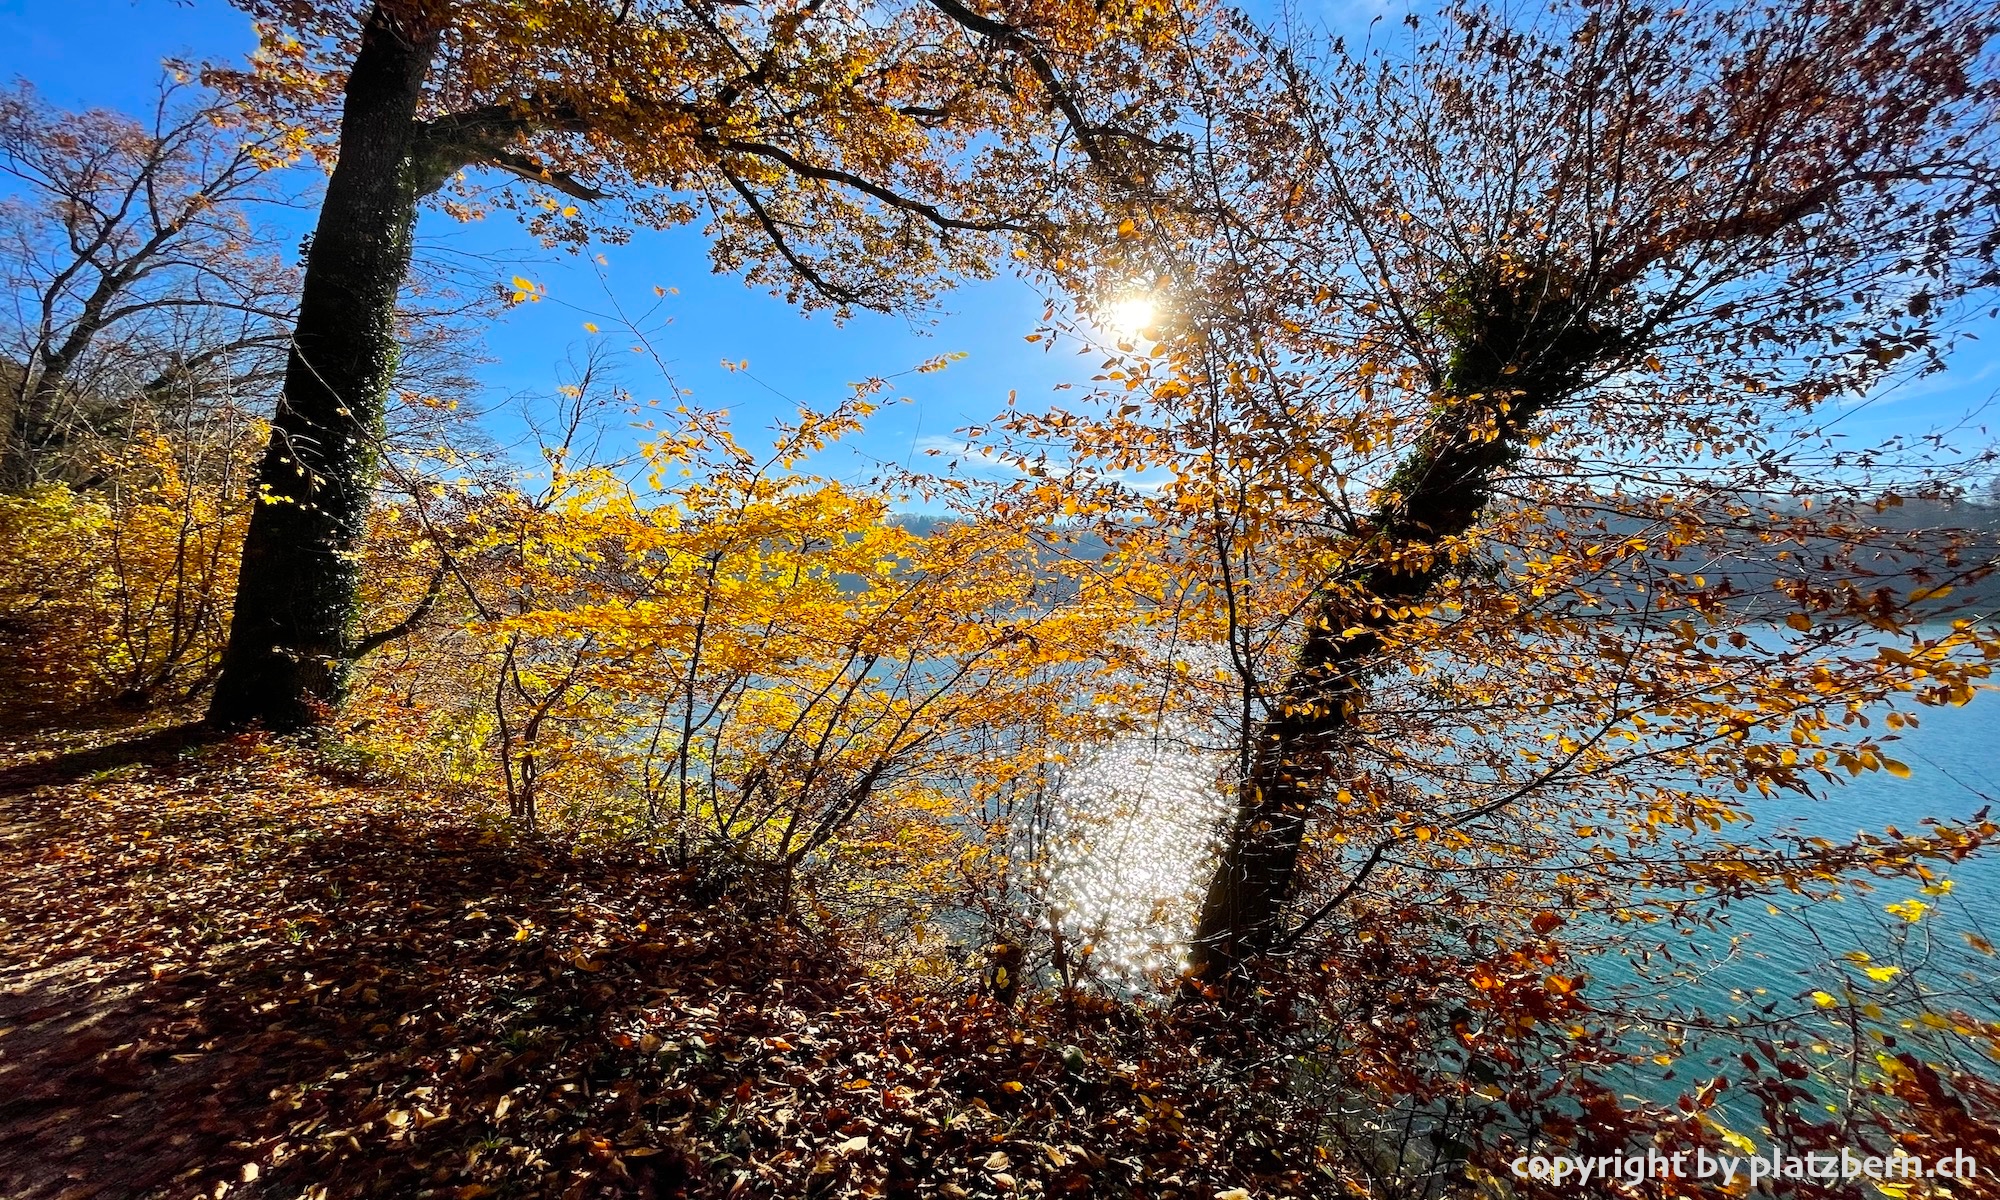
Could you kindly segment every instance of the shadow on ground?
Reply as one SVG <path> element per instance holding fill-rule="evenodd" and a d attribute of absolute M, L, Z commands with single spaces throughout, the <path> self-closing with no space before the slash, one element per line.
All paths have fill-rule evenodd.
<path fill-rule="evenodd" d="M 1249 1185 L 1264 1197 L 1325 1195 L 1304 1142 L 1314 1125 L 1261 1125 L 1254 1097 L 1278 1080 L 1246 1075 L 1219 1090 L 1200 1050 L 1162 1015 L 1071 997 L 1012 1012 L 968 997 L 952 983 L 913 992 L 864 975 L 834 942 L 718 899 L 633 846 L 595 854 L 508 836 L 430 798 L 323 772 L 309 754 L 247 737 L 212 743 L 173 728 L 79 747 L 0 742 L 0 1193 L 7 1200 L 107 1200 L 617 1197 L 993 1200 L 1016 1196 L 1212 1195 Z"/>
<path fill-rule="evenodd" d="M 688 969 L 740 971 L 708 933 L 649 943 L 637 929 L 685 925 L 667 912 L 679 878 L 662 867 L 581 859 L 549 847 L 513 845 L 491 833 L 296 773 L 275 778 L 184 726 L 0 769 L 0 843 L 5 951 L 0 957 L 0 1196 L 22 1200 L 261 1194 L 295 1196 L 332 1174 L 379 1176 L 352 1190 L 423 1186 L 422 1156 L 382 1163 L 331 1154 L 369 1140 L 407 1149 L 429 1140 L 486 1140 L 495 1130 L 466 1127 L 466 1139 L 438 1138 L 470 1114 L 376 1103 L 450 1078 L 455 1102 L 495 1104 L 517 1086 L 538 1091 L 542 1073 L 588 1075 L 567 1057 L 629 1023 L 665 981 Z M 679 1155 L 657 1152 L 632 1158 L 617 1190 L 648 1195 L 656 1178 L 682 1171 Z"/>

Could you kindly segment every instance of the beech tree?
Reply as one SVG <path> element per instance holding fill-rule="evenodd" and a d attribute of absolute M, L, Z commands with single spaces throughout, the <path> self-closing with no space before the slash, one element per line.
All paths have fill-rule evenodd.
<path fill-rule="evenodd" d="M 228 652 L 209 715 L 216 723 L 295 728 L 316 722 L 341 695 L 352 650 L 359 542 L 374 480 L 379 422 L 396 361 L 395 315 L 420 203 L 472 171 L 500 171 L 524 181 L 533 228 L 549 239 L 578 239 L 615 229 L 619 219 L 664 227 L 708 216 L 716 263 L 812 307 L 920 307 L 952 276 L 983 274 L 1010 241 L 1050 238 L 1058 225 L 1049 185 L 1075 159 L 1121 187 L 1144 177 L 1146 110 L 1118 91 L 1145 42 L 1186 19 L 1139 6 L 1050 3 L 987 14 L 950 0 L 894 6 L 780 2 L 732 7 L 586 0 L 322 3 L 245 0 L 268 37 L 251 72 L 215 74 L 334 161 L 307 261 L 293 346 L 244 553 Z M 338 93 L 338 131 L 322 116 Z"/>
<path fill-rule="evenodd" d="M 1051 537 L 1097 536 L 1084 584 L 1134 613 L 1120 642 L 1152 687 L 1133 722 L 1196 765 L 1150 800 L 1185 805 L 1215 780 L 1234 810 L 1218 830 L 1215 870 L 1185 910 L 1184 1012 L 1243 1053 L 1242 1075 L 1283 1060 L 1295 1109 L 1373 1166 L 1368 1190 L 1421 1197 L 1469 1162 L 1500 1176 L 1523 1148 L 1750 1147 L 1729 1125 L 1750 1110 L 1784 1153 L 1895 1144 L 1984 1107 L 1997 1028 L 1983 1014 L 1991 946 L 1952 906 L 1951 875 L 2000 834 L 1978 797 L 1939 801 L 1922 821 L 1812 811 L 1839 783 L 1869 772 L 1912 773 L 1896 742 L 1933 707 L 1966 704 L 1990 681 L 2000 643 L 1977 607 L 1997 544 L 1949 504 L 1992 454 L 1918 431 L 1872 446 L 1839 438 L 1847 406 L 1942 367 L 1967 319 L 1992 310 L 1999 246 L 1991 6 L 1554 4 L 1525 18 L 1458 4 L 1350 52 L 1267 40 L 1191 103 L 1188 173 L 1114 240 L 1052 274 L 1086 316 L 1040 331 L 1102 348 L 1096 389 L 1052 412 L 1016 408 L 972 440 L 1023 477 L 991 488 L 988 510 Z M 1764 965 L 1736 998 L 1691 983 L 1780 937 L 1793 957 Z M 1817 918 L 1876 889 L 1887 936 L 1859 944 Z M 1044 931 L 1043 962 L 1089 935 L 1089 913 Z"/>
<path fill-rule="evenodd" d="M 1263 215 L 1263 229 L 1284 226 L 1287 208 L 1315 207 L 1346 226 L 1337 258 L 1287 263 L 1327 312 L 1365 314 L 1345 330 L 1301 312 L 1290 344 L 1303 357 L 1332 341 L 1353 357 L 1339 369 L 1362 396 L 1370 374 L 1424 402 L 1360 510 L 1337 514 L 1359 541 L 1307 604 L 1295 660 L 1270 691 L 1271 712 L 1252 729 L 1241 801 L 1195 931 L 1193 969 L 1217 977 L 1299 936 L 1279 923 L 1295 884 L 1305 831 L 1329 784 L 1347 779 L 1343 748 L 1399 623 L 1441 600 L 1440 584 L 1479 567 L 1480 526 L 1511 475 L 1544 473 L 1557 464 L 1526 458 L 1536 441 L 1613 437 L 1627 461 L 1644 462 L 1643 445 L 1729 471 L 1763 454 L 1766 479 L 1800 467 L 1768 453 L 1769 422 L 1870 390 L 1906 355 L 1938 361 L 1940 322 L 1993 284 L 2000 161 L 1989 128 L 1997 88 L 1987 47 L 1997 28 L 1986 7 L 1890 4 L 1658 9 L 1624 4 L 1554 12 L 1541 29 L 1514 30 L 1479 10 L 1448 13 L 1443 35 L 1414 43 L 1408 61 L 1335 65 L 1330 87 L 1316 85 L 1289 59 L 1279 67 L 1288 116 L 1312 147 L 1303 165 L 1261 164 L 1292 190 Z M 1359 888 L 1400 836 L 1378 841 L 1327 904 Z M 1298 403 L 1276 380 L 1251 406 Z M 1433 819 L 1415 814 L 1409 837 Z"/>
<path fill-rule="evenodd" d="M 1160 644 L 1215 646 L 1220 676 L 1176 662 L 1170 684 L 1236 739 L 1235 805 L 1189 952 L 1192 977 L 1233 993 L 1263 955 L 1301 951 L 1334 915 L 1396 904 L 1399 883 L 1482 892 L 1536 859 L 1570 862 L 1572 842 L 1544 831 L 1631 807 L 1637 844 L 1741 820 L 1736 794 L 1809 789 L 1833 772 L 1901 766 L 1863 731 L 1869 702 L 1964 703 L 1994 650 L 1977 626 L 1927 639 L 1915 627 L 1990 557 L 1948 533 L 1925 537 L 1865 520 L 1884 488 L 1949 491 L 1948 463 L 1917 442 L 1846 452 L 1820 434 L 1824 406 L 1942 364 L 1952 330 L 1997 283 L 1994 14 L 1983 5 L 1644 6 L 1553 5 L 1526 27 L 1464 4 L 1355 53 L 1267 41 L 1196 102 L 1188 176 L 1114 243 L 1055 275 L 1086 310 L 1142 293 L 1159 311 L 1105 355 L 1103 408 L 1009 416 L 1000 452 L 1035 473 L 1011 502 L 1101 530 L 1126 588 L 1175 631 Z M 1700 845 L 1682 866 L 1631 868 L 1656 887 L 1733 865 L 1744 887 L 1913 860 L 1898 843 L 1776 852 Z M 1118 486 L 1135 471 L 1156 471 L 1156 491 Z M 1878 657 L 1869 638 L 1907 638 Z"/>

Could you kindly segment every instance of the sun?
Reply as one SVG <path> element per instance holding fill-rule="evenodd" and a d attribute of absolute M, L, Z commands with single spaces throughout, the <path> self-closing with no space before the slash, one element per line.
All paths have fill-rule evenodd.
<path fill-rule="evenodd" d="M 1100 321 L 1105 330 L 1121 340 L 1134 340 L 1157 321 L 1159 314 L 1155 298 L 1149 294 L 1133 293 L 1114 300 L 1101 312 Z"/>

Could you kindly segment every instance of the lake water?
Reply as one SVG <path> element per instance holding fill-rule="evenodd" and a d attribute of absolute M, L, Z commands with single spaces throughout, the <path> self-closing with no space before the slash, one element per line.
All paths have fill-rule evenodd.
<path fill-rule="evenodd" d="M 1586 994 L 1602 1008 L 1640 1017 L 1625 1036 L 1634 1058 L 1602 1081 L 1629 1096 L 1664 1104 L 1727 1067 L 1710 1061 L 1742 1049 L 1698 1032 L 1765 1017 L 1805 1018 L 1799 1029 L 1833 1028 L 1834 1012 L 1821 1019 L 1809 992 L 1841 996 L 1850 982 L 1861 1000 L 1880 1000 L 1891 1033 L 1920 993 L 1933 1011 L 1961 1009 L 2000 1019 L 2000 960 L 1973 949 L 1967 934 L 2000 943 L 2000 850 L 1932 867 L 1950 891 L 1919 895 L 1916 881 L 1843 885 L 1841 899 L 1813 902 L 1784 893 L 1721 905 L 1722 921 L 1681 934 L 1656 924 L 1629 945 L 1672 944 L 1673 962 L 1605 952 L 1583 960 Z M 1224 788 L 1232 756 L 1206 746 L 1191 728 L 1168 726 L 1148 735 L 1127 735 L 1070 763 L 1060 795 L 1074 816 L 1053 857 L 1057 909 L 1074 946 L 1090 944 L 1100 979 L 1138 996 L 1177 969 L 1228 806 Z M 1918 833 L 1925 818 L 1961 823 L 2000 796 L 2000 691 L 1982 691 L 1965 707 L 1905 709 L 1920 723 L 1900 730 L 1885 752 L 1912 768 L 1908 779 L 1875 770 L 1822 788 L 1813 799 L 1785 793 L 1753 803 L 1751 827 L 1730 829 L 1732 840 L 1792 831 L 1845 842 L 1861 831 Z M 1750 1095 L 1731 1087 L 1717 1095 L 1713 1116 L 1761 1145 L 1767 1136 Z M 1914 923 L 1886 909 L 1914 898 L 1928 907 Z M 1885 984 L 1869 981 L 1864 968 L 1906 967 Z M 1652 1061 L 1661 1048 L 1675 1051 L 1671 1068 Z M 1870 732 L 1889 732 L 1872 712 Z M 1861 964 L 1844 957 L 1857 951 L 1871 956 Z M 1581 920 L 1569 932 L 1589 933 Z"/>
<path fill-rule="evenodd" d="M 1834 839 L 1893 826 L 1914 833 L 1926 817 L 1962 821 L 2000 795 L 2000 695 L 1984 692 L 1966 706 L 1917 710 L 1920 726 L 1904 730 L 1889 752 L 1912 768 L 1908 779 L 1881 771 L 1865 773 L 1812 799 L 1784 794 L 1765 801 L 1755 810 L 1755 829 L 1793 828 Z M 1771 915 L 1760 898 L 1732 910 L 1732 925 L 1745 938 L 1740 950 L 1715 971 L 1708 995 L 1755 987 L 1788 994 L 1801 988 L 1825 954 L 1812 938 L 1803 936 L 1799 921 L 1804 906 L 1776 900 L 1781 914 Z M 1962 944 L 1965 932 L 1993 938 L 1992 918 L 2000 915 L 2000 859 L 1991 853 L 1932 868 L 1953 884 L 1949 895 L 1918 897 L 1933 909 L 1916 926 L 1935 941 L 1945 937 Z M 1881 941 L 1883 931 L 1906 923 L 1884 909 L 1916 894 L 1913 885 L 1896 882 L 1882 885 L 1872 894 L 1850 894 L 1844 902 L 1811 905 L 1810 925 L 1827 947 L 1840 952 Z M 1706 943 L 1711 951 L 1720 951 L 1728 939 Z"/>
<path fill-rule="evenodd" d="M 1931 909 L 1914 925 L 1884 910 L 1915 895 L 1915 886 L 1898 881 L 1848 891 L 1841 901 L 1807 904 L 1797 897 L 1758 898 L 1728 906 L 1726 924 L 1675 941 L 1676 968 L 1642 967 L 1610 954 L 1589 960 L 1591 994 L 1620 994 L 1641 1010 L 1723 1021 L 1769 1002 L 1796 1013 L 1799 994 L 1861 976 L 1839 956 L 1858 949 L 1872 954 L 1875 965 L 1892 963 L 1893 938 L 1908 939 L 1901 952 L 1932 963 L 1922 980 L 1929 988 L 1949 988 L 1953 972 L 1936 968 L 1949 961 L 1978 975 L 1960 1000 L 1975 1010 L 1992 1002 L 1986 983 L 2000 977 L 2000 961 L 1971 953 L 1965 934 L 2000 940 L 2000 854 L 1934 867 L 1952 886 L 1949 894 L 1918 897 Z M 1212 852 L 1213 838 L 1228 809 L 1216 781 L 1227 760 L 1197 747 L 1189 730 L 1171 728 L 1116 741 L 1071 765 L 1064 799 L 1083 814 L 1072 829 L 1073 839 L 1057 856 L 1056 882 L 1072 939 L 1097 946 L 1096 964 L 1112 979 L 1130 982 L 1174 968 Z M 1829 787 L 1816 799 L 1780 794 L 1754 808 L 1751 834 L 1791 829 L 1839 840 L 1893 826 L 1915 833 L 1924 817 L 1963 821 L 2000 794 L 2000 693 L 1981 692 L 1969 706 L 1915 709 L 1920 725 L 1904 729 L 1888 751 L 1912 769 L 1907 780 L 1877 770 Z"/>

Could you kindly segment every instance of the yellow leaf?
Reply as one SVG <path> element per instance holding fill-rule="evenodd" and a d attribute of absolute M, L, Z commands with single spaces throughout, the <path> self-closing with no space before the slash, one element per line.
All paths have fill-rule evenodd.
<path fill-rule="evenodd" d="M 1825 1008 L 1834 1007 L 1837 1003 L 1836 997 L 1824 991 L 1814 991 L 1810 996 L 1818 1006 Z"/>
<path fill-rule="evenodd" d="M 1726 1143 L 1745 1154 L 1755 1154 L 1755 1144 L 1751 1139 L 1742 1134 L 1718 1125 L 1716 1130 Z"/>
<path fill-rule="evenodd" d="M 1871 979 L 1877 982 L 1887 982 L 1902 972 L 1900 967 L 1886 966 L 1864 967 L 1864 973 Z"/>
<path fill-rule="evenodd" d="M 1912 898 L 1901 902 L 1885 905 L 1885 911 L 1898 916 L 1909 922 L 1915 922 L 1921 919 L 1931 907 L 1919 900 Z"/>

